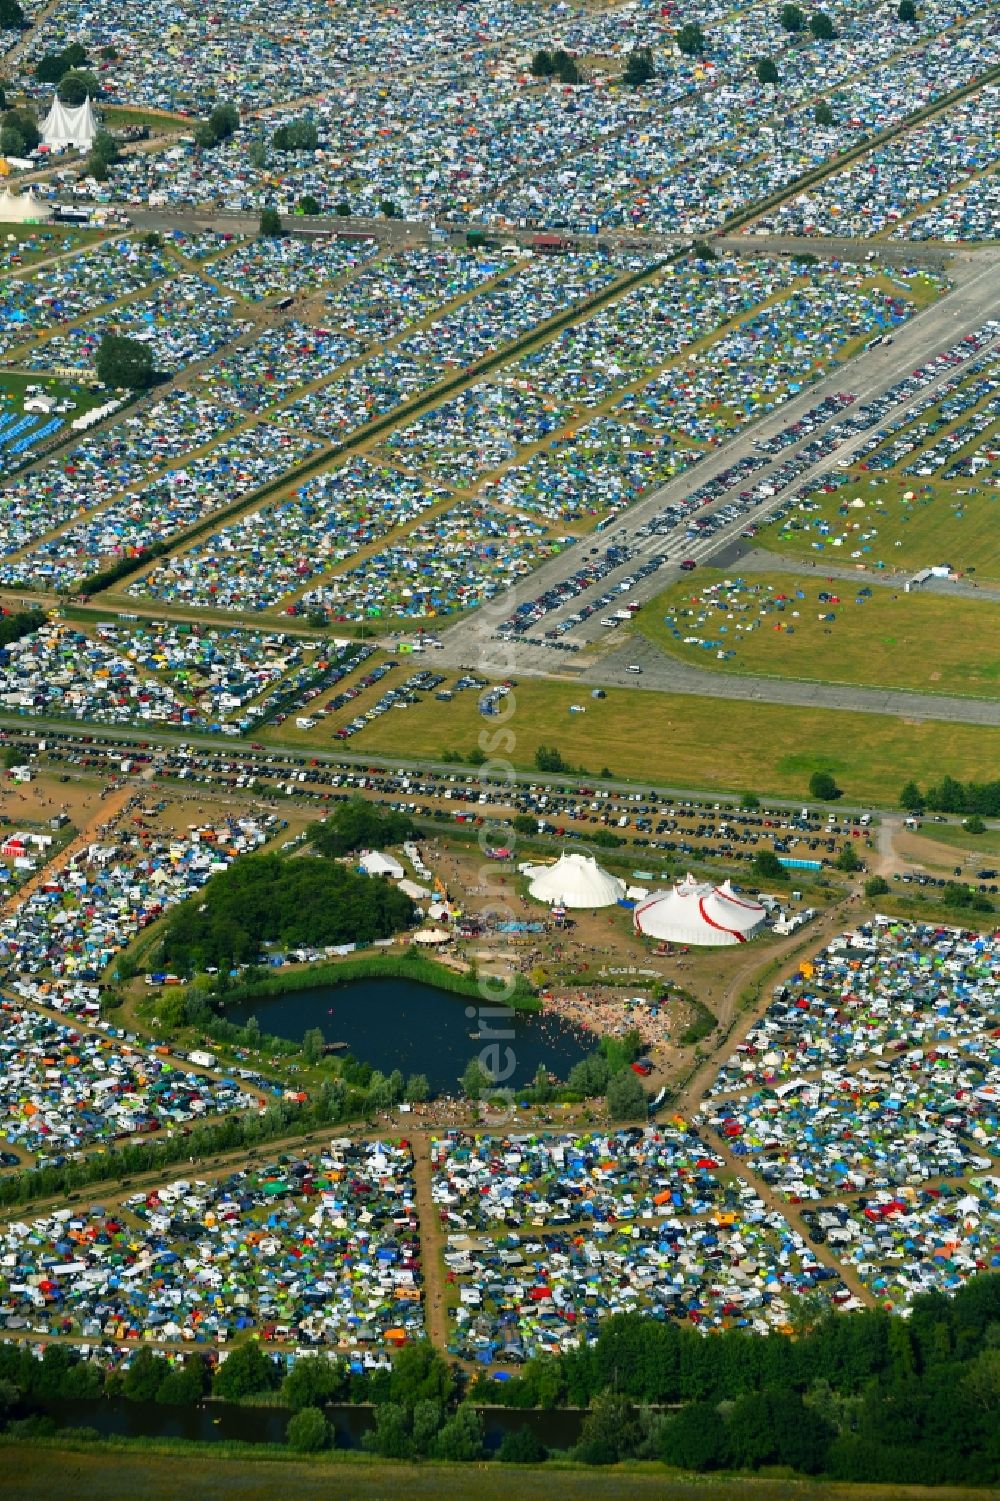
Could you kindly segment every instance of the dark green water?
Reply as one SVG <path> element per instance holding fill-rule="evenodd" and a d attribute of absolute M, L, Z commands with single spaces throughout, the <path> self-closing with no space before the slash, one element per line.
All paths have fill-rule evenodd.
<path fill-rule="evenodd" d="M 498 1047 L 500 1052 L 484 1064 L 492 1073 L 494 1060 L 511 1073 L 497 1082 L 517 1087 L 529 1083 L 541 1064 L 560 1078 L 595 1045 L 593 1036 L 552 1016 L 501 1012 L 493 1004 L 404 979 L 371 979 L 336 987 L 322 986 L 227 1007 L 226 1018 L 241 1026 L 254 1015 L 264 1032 L 299 1041 L 308 1029 L 319 1027 L 328 1042 L 345 1042 L 351 1054 L 387 1074 L 398 1067 L 404 1074 L 425 1073 L 435 1094 L 452 1092 L 469 1061 L 483 1050 Z"/>

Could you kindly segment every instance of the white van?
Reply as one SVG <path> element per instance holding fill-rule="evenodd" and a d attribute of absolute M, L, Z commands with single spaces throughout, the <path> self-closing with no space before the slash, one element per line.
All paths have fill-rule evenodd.
<path fill-rule="evenodd" d="M 642 667 L 637 664 L 629 664 L 626 670 L 631 673 L 638 674 L 642 674 Z"/>

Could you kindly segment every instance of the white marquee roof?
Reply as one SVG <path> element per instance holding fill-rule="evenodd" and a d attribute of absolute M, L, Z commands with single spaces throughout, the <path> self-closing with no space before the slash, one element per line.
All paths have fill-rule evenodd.
<path fill-rule="evenodd" d="M 644 934 L 662 941 L 702 946 L 717 946 L 743 943 L 754 937 L 763 927 L 766 915 L 764 907 L 752 898 L 735 892 L 728 880 L 716 887 L 709 882 L 699 882 L 689 873 L 669 890 L 657 893 L 636 907 L 634 915 L 635 928 Z"/>
<path fill-rule="evenodd" d="M 88 96 L 79 107 L 71 108 L 63 104 L 56 94 L 49 112 L 40 127 L 43 143 L 52 148 L 74 147 L 88 151 L 97 133 L 98 127 L 92 104 Z"/>
<path fill-rule="evenodd" d="M 625 883 L 599 866 L 595 858 L 577 853 L 563 853 L 554 865 L 528 866 L 530 896 L 540 901 L 555 905 L 577 908 L 595 908 L 616 904 L 625 894 Z"/>

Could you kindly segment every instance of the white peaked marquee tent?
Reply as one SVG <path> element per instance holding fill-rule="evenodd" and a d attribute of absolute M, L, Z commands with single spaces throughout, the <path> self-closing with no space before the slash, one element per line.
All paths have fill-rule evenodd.
<path fill-rule="evenodd" d="M 72 147 L 82 150 L 89 150 L 98 131 L 98 126 L 93 107 L 89 97 L 78 107 L 70 108 L 63 104 L 56 94 L 49 112 L 40 128 L 43 143 L 52 149 Z"/>
<path fill-rule="evenodd" d="M 32 191 L 15 195 L 5 188 L 0 195 L 0 223 L 24 223 L 48 221 L 51 217 L 51 208 L 34 195 Z"/>
<path fill-rule="evenodd" d="M 766 915 L 765 908 L 751 898 L 734 892 L 728 880 L 719 886 L 698 882 L 690 873 L 669 890 L 658 893 L 636 906 L 633 923 L 638 931 L 657 940 L 697 946 L 717 946 L 743 943 L 755 937 L 763 928 Z"/>
<path fill-rule="evenodd" d="M 625 883 L 599 866 L 594 858 L 575 853 L 564 853 L 553 865 L 527 866 L 530 895 L 540 901 L 569 908 L 597 908 L 616 904 L 625 894 Z"/>

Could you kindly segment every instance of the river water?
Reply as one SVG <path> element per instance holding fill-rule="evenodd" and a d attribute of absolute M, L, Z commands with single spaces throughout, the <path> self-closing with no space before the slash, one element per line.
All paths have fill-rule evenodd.
<path fill-rule="evenodd" d="M 454 1093 L 459 1079 L 471 1059 L 496 1045 L 500 1052 L 482 1060 L 489 1071 L 512 1069 L 496 1082 L 517 1087 L 530 1083 L 540 1064 L 563 1080 L 571 1066 L 594 1048 L 594 1037 L 554 1016 L 502 1011 L 491 1004 L 404 979 L 370 979 L 337 986 L 314 987 L 227 1007 L 226 1018 L 241 1026 L 255 1015 L 262 1031 L 298 1041 L 311 1028 L 320 1028 L 327 1042 L 346 1042 L 349 1053 L 387 1074 L 398 1067 L 404 1074 L 425 1073 L 434 1093 Z"/>
<path fill-rule="evenodd" d="M 231 1441 L 282 1444 L 291 1410 L 279 1407 L 256 1407 L 210 1401 L 194 1405 L 168 1406 L 152 1402 L 135 1402 L 118 1397 L 89 1400 L 56 1399 L 31 1403 L 33 1410 L 51 1415 L 61 1427 L 86 1427 L 95 1429 L 102 1437 L 171 1438 L 209 1442 Z M 506 1433 L 528 1427 L 549 1447 L 567 1448 L 578 1442 L 582 1413 L 575 1409 L 551 1411 L 482 1408 L 487 1448 L 496 1448 Z M 360 1449 L 362 1436 L 373 1424 L 373 1409 L 362 1406 L 331 1406 L 324 1410 L 335 1430 L 337 1448 Z"/>

